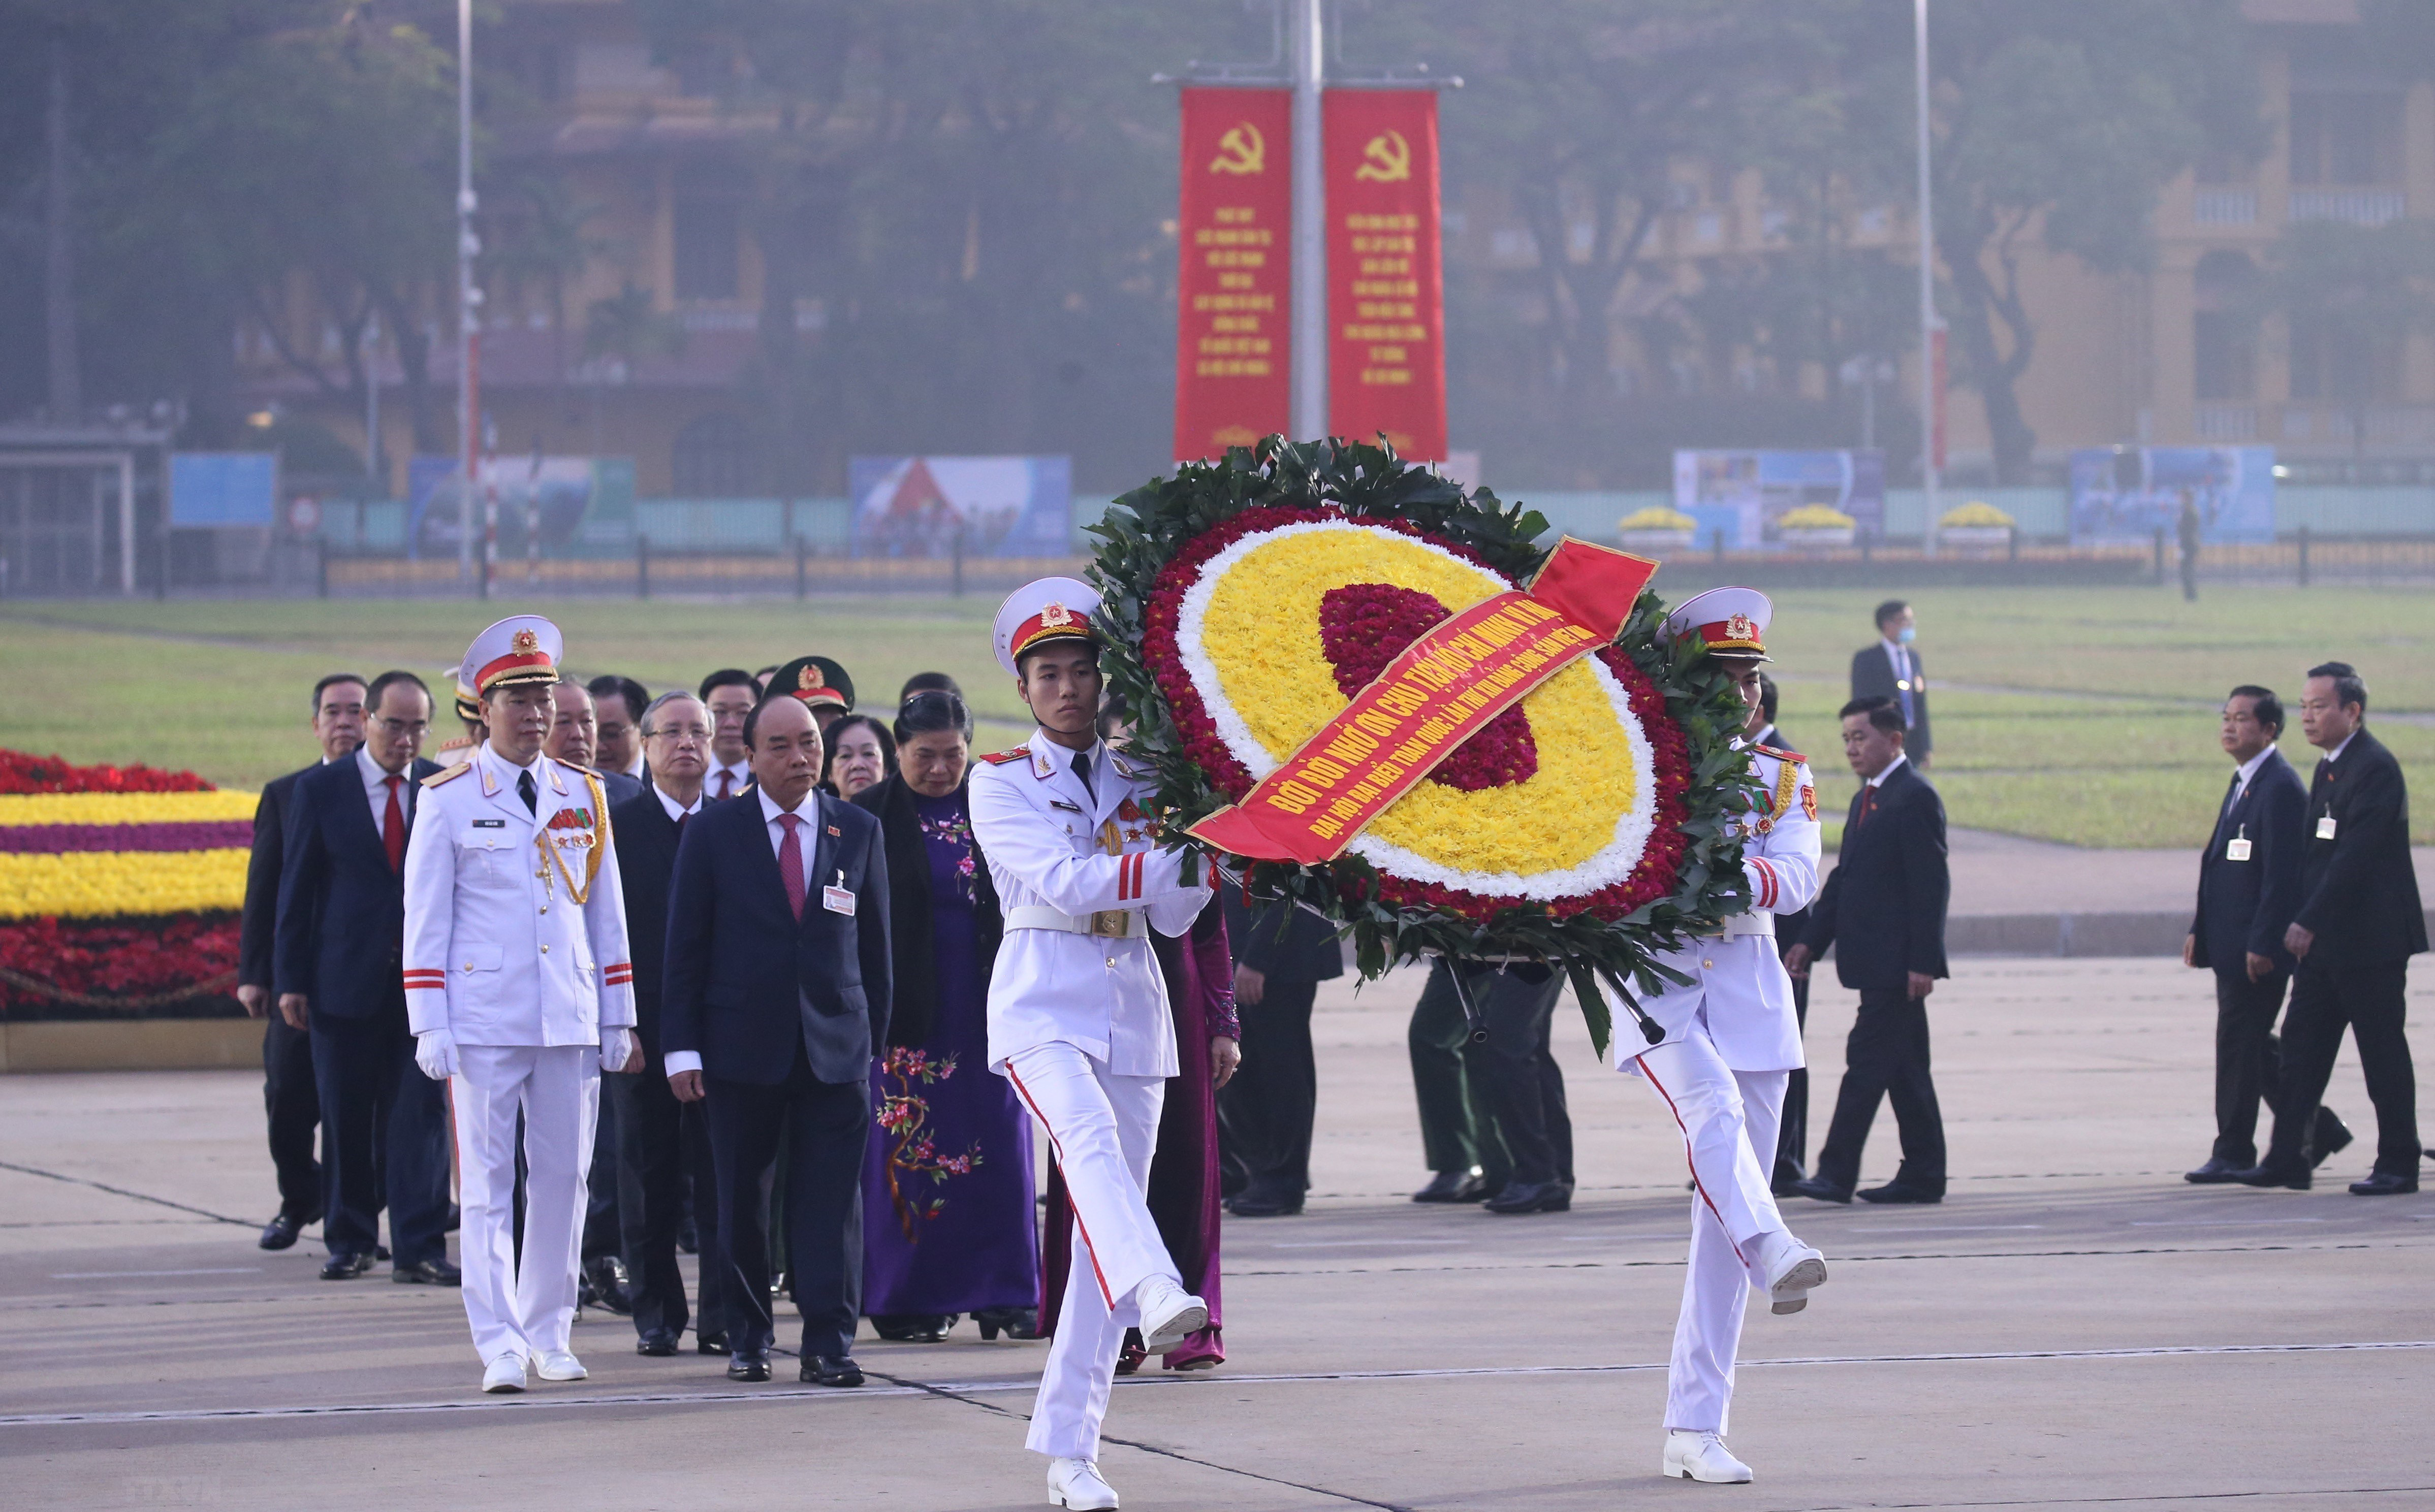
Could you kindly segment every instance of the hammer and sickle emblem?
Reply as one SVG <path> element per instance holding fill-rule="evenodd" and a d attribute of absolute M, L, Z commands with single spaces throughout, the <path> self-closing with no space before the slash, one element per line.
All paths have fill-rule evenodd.
<path fill-rule="evenodd" d="M 1265 165 L 1265 143 L 1263 135 L 1252 123 L 1246 121 L 1229 129 L 1220 139 L 1218 154 L 1210 163 L 1209 172 L 1239 175 L 1263 174 Z"/>
<path fill-rule="evenodd" d="M 1371 140 L 1363 149 L 1363 163 L 1356 169 L 1356 180 L 1385 182 L 1407 180 L 1411 177 L 1410 149 L 1407 140 L 1400 131 L 1390 130 Z"/>

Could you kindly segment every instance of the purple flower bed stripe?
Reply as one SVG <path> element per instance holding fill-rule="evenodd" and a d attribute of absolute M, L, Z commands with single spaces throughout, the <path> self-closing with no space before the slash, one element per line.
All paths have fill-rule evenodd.
<path fill-rule="evenodd" d="M 178 851 L 249 848 L 251 843 L 252 822 L 241 819 L 116 824 L 75 824 L 0 826 L 0 853 L 50 854 L 93 851 Z"/>

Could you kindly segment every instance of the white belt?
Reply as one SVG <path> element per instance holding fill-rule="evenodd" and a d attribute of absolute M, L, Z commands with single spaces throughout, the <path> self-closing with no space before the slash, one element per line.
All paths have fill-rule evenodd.
<path fill-rule="evenodd" d="M 1775 937 L 1775 914 L 1771 911 L 1753 910 L 1726 918 L 1716 931 L 1708 932 L 1706 937 L 1738 938 L 1743 937 Z"/>
<path fill-rule="evenodd" d="M 1021 905 L 1005 910 L 1004 926 L 1007 930 L 1025 929 L 1047 930 L 1105 938 L 1147 938 L 1148 934 L 1145 917 L 1140 910 L 1103 910 L 1085 915 L 1071 915 L 1045 905 Z"/>

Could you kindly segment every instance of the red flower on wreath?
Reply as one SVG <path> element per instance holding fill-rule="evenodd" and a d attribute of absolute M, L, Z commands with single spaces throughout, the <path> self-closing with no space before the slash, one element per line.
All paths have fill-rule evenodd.
<path fill-rule="evenodd" d="M 155 793 L 216 791 L 213 784 L 191 772 L 169 771 L 138 765 L 121 767 L 106 765 L 76 766 L 57 756 L 41 756 L 0 748 L 0 795 L 82 793 Z"/>

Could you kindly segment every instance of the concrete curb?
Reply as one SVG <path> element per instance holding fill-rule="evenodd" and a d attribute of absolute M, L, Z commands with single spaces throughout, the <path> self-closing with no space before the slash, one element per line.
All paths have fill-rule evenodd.
<path fill-rule="evenodd" d="M 2082 957 L 2179 956 L 2192 916 L 2184 910 L 2172 912 L 2051 913 L 1955 916 L 1947 919 L 1946 944 L 1948 954 Z M 2427 912 L 2429 934 L 2435 934 L 2435 909 Z"/>

